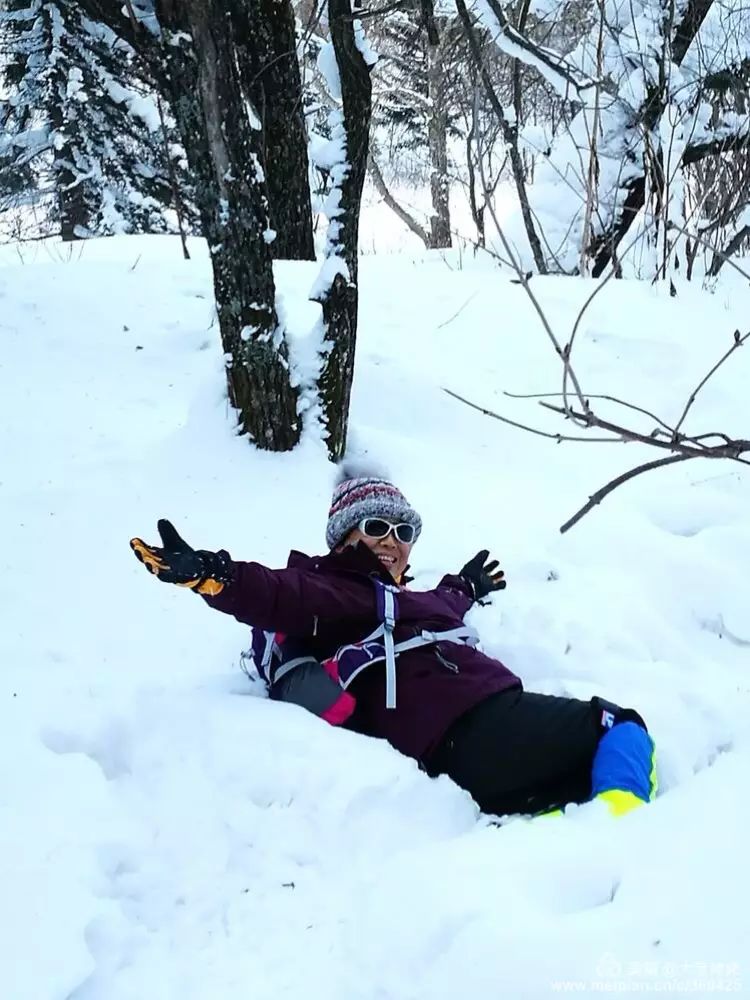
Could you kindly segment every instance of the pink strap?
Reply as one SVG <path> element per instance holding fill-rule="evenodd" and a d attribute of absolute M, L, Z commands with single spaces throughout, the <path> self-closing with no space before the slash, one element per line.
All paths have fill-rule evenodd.
<path fill-rule="evenodd" d="M 334 656 L 326 660 L 322 661 L 321 665 L 331 679 L 338 683 L 340 682 L 340 678 L 337 658 Z"/>
<path fill-rule="evenodd" d="M 343 690 L 341 694 L 332 706 L 321 714 L 321 718 L 330 724 L 336 726 L 342 725 L 352 714 L 356 706 L 356 702 L 353 696 Z"/>

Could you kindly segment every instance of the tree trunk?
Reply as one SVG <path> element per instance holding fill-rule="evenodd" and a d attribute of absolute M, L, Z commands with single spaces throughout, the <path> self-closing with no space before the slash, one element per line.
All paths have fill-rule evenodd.
<path fill-rule="evenodd" d="M 443 53 L 438 40 L 437 26 L 433 20 L 435 45 L 431 40 L 428 33 L 427 52 L 427 77 L 429 104 L 428 121 L 428 142 L 431 168 L 430 179 L 431 196 L 433 212 L 431 216 L 431 248 L 449 248 L 452 244 L 450 218 L 447 143 L 447 122 L 445 78 L 443 62 Z"/>
<path fill-rule="evenodd" d="M 232 0 L 230 5 L 234 24 L 239 68 L 245 92 L 258 114 L 261 127 L 261 160 L 266 178 L 271 228 L 277 233 L 271 247 L 274 258 L 315 260 L 306 131 L 304 122 L 301 78 L 297 56 L 294 12 L 289 0 Z"/>
<path fill-rule="evenodd" d="M 334 184 L 338 191 L 338 207 L 334 210 L 329 227 L 324 270 L 325 279 L 316 297 L 322 307 L 324 333 L 327 350 L 319 380 L 319 392 L 326 425 L 327 443 L 330 457 L 336 461 L 343 456 L 346 446 L 349 408 L 355 353 L 358 311 L 358 237 L 361 196 L 367 169 L 371 107 L 371 88 L 370 69 L 357 43 L 350 0 L 328 0 L 328 17 L 332 42 L 339 73 L 343 111 L 340 123 L 341 138 L 345 149 L 345 161 L 333 168 Z"/>
<path fill-rule="evenodd" d="M 290 381 L 287 346 L 275 311 L 275 290 L 268 236 L 268 210 L 257 131 L 252 128 L 239 77 L 231 19 L 222 0 L 157 0 L 157 13 L 164 32 L 164 50 L 172 95 L 172 107 L 196 182 L 196 197 L 211 258 L 219 323 L 226 360 L 230 400 L 237 409 L 240 427 L 260 448 L 277 451 L 290 450 L 300 438 L 296 391 Z"/>
<path fill-rule="evenodd" d="M 54 175 L 60 222 L 60 237 L 65 242 L 72 242 L 86 238 L 90 231 L 89 207 L 85 195 L 83 184 L 69 167 L 69 161 L 65 158 L 66 146 L 55 150 L 54 162 L 55 164 Z"/>
<path fill-rule="evenodd" d="M 61 15 L 59 10 L 46 5 L 40 11 L 43 26 L 46 90 L 48 105 L 46 109 L 51 130 L 56 135 L 52 157 L 52 169 L 54 188 L 59 214 L 60 234 L 63 241 L 71 242 L 85 238 L 92 228 L 91 209 L 83 177 L 87 172 L 85 165 L 80 164 L 81 170 L 76 169 L 77 164 L 76 143 L 82 139 L 77 133 L 77 124 L 74 104 L 68 97 L 68 72 L 70 68 L 59 52 L 59 28 L 55 18 Z"/>
<path fill-rule="evenodd" d="M 466 137 L 466 157 L 468 177 L 468 189 L 470 209 L 477 232 L 477 245 L 485 248 L 485 235 L 484 206 L 479 207 L 476 194 L 476 172 L 474 164 L 473 144 L 477 143 L 477 157 L 482 155 L 477 141 L 476 116 L 473 115 L 471 128 Z"/>
<path fill-rule="evenodd" d="M 172 203 L 176 215 L 184 260 L 191 260 L 187 239 L 187 234 L 185 224 L 185 217 L 184 202 L 175 165 L 175 161 L 170 148 L 169 134 L 163 108 L 163 102 L 158 92 L 156 98 L 162 136 L 165 162 L 167 167 L 172 196 Z"/>

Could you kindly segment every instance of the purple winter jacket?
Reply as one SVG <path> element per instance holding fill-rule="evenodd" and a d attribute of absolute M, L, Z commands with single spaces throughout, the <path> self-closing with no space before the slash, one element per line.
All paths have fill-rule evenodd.
<path fill-rule="evenodd" d="M 233 562 L 234 580 L 217 596 L 204 598 L 208 604 L 246 624 L 304 639 L 312 655 L 321 660 L 331 656 L 340 646 L 363 639 L 379 625 L 373 577 L 392 584 L 392 578 L 370 550 L 362 544 L 315 558 L 292 552 L 286 569 L 272 570 L 254 562 Z M 501 662 L 465 644 L 445 642 L 402 652 L 397 661 L 397 708 L 386 710 L 385 667 L 377 663 L 360 674 L 349 687 L 358 705 L 347 727 L 370 736 L 384 738 L 405 755 L 424 761 L 430 757 L 452 724 L 469 709 L 492 694 L 522 684 Z M 398 618 L 393 637 L 398 643 L 424 630 L 441 631 L 459 627 L 473 602 L 465 582 L 456 576 L 445 576 L 434 590 L 420 592 L 402 588 L 398 596 Z"/>

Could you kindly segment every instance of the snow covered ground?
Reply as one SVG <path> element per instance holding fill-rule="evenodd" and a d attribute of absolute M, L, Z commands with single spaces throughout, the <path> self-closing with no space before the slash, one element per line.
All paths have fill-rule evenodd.
<path fill-rule="evenodd" d="M 522 290 L 486 258 L 410 250 L 363 260 L 362 318 L 352 416 L 351 450 L 384 464 L 426 520 L 413 562 L 425 586 L 487 546 L 503 561 L 509 588 L 472 616 L 488 651 L 504 659 L 532 689 L 588 697 L 596 692 L 641 710 L 659 746 L 661 795 L 653 805 L 616 822 L 587 806 L 560 818 L 491 825 L 448 779 L 430 780 L 386 745 L 329 727 L 295 708 L 266 701 L 238 669 L 247 631 L 187 593 L 150 580 L 127 547 L 132 534 L 154 540 L 157 517 L 168 516 L 191 543 L 282 566 L 290 547 L 321 551 L 333 471 L 312 439 L 289 457 L 257 453 L 231 433 L 207 262 L 198 243 L 188 264 L 171 237 L 90 243 L 70 261 L 49 250 L 22 261 L 6 247 L 0 255 L 0 608 L 0 994 L 4 1000 L 427 1000 L 662 992 L 702 997 L 722 992 L 750 997 L 748 831 L 750 827 L 750 475 L 740 465 L 692 463 L 657 471 L 621 488 L 564 537 L 557 528 L 607 479 L 655 455 L 638 444 L 557 444 L 498 423 L 447 396 L 445 386 L 507 416 L 551 430 L 567 429 L 531 401 L 511 400 L 503 392 L 556 392 L 560 366 Z M 586 312 L 574 355 L 586 392 L 622 396 L 674 421 L 698 380 L 748 323 L 750 288 L 729 273 L 713 294 L 682 285 L 677 298 L 643 283 L 611 283 Z M 750 348 L 745 348 L 708 383 L 687 426 L 749 436 Z M 306 301 L 315 265 L 280 265 L 278 273 L 286 317 L 300 349 L 318 309 Z M 541 301 L 562 336 L 594 284 L 570 279 L 534 280 Z"/>

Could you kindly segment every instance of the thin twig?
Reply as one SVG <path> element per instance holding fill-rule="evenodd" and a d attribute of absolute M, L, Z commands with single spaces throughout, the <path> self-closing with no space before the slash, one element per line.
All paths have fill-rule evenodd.
<path fill-rule="evenodd" d="M 451 317 L 438 325 L 436 329 L 441 329 L 453 322 L 479 293 L 482 289 L 477 289 L 461 306 Z"/>
<path fill-rule="evenodd" d="M 473 58 L 486 92 L 497 118 L 511 161 L 514 184 L 516 188 L 525 229 L 536 267 L 540 274 L 546 274 L 548 270 L 532 217 L 518 145 L 517 127 L 510 124 L 492 83 L 492 79 L 483 56 L 474 23 L 464 0 L 455 0 L 457 9 Z M 480 170 L 484 188 L 487 192 L 488 186 L 483 168 Z M 485 196 L 485 202 L 489 205 L 490 199 Z M 483 167 L 480 158 L 479 166 Z"/>
<path fill-rule="evenodd" d="M 527 431 L 536 435 L 554 440 L 558 443 L 565 441 L 572 441 L 590 443 L 627 443 L 623 437 L 589 437 L 564 435 L 557 433 L 546 432 L 515 421 L 496 413 L 469 400 L 447 388 L 443 387 L 444 392 L 468 406 L 484 414 L 511 426 Z"/>
<path fill-rule="evenodd" d="M 729 357 L 750 338 L 750 331 L 743 336 L 740 336 L 739 330 L 735 330 L 733 344 L 709 371 L 699 383 L 690 395 L 683 412 L 674 430 L 674 435 L 677 439 L 680 430 L 691 408 L 700 392 L 711 378 Z"/>
<path fill-rule="evenodd" d="M 657 468 L 693 459 L 698 456 L 686 454 L 678 454 L 646 463 L 628 471 L 611 481 L 592 495 L 587 503 L 560 527 L 560 533 L 565 533 L 571 528 L 587 513 L 600 503 L 610 493 L 619 486 L 641 474 Z"/>
<path fill-rule="evenodd" d="M 487 205 L 493 222 L 521 285 L 526 293 L 539 317 L 543 327 L 552 343 L 566 370 L 570 369 L 570 378 L 582 409 L 587 410 L 588 408 L 577 377 L 570 367 L 567 350 L 562 348 L 548 321 L 545 313 L 531 288 L 528 280 L 513 251 L 495 212 L 494 204 L 491 199 Z M 481 159 L 478 163 L 483 186 L 487 188 L 487 181 Z"/>
<path fill-rule="evenodd" d="M 608 394 L 594 394 L 586 393 L 587 400 L 596 399 L 603 400 L 612 402 L 647 416 L 657 422 L 671 436 L 674 432 L 673 428 L 651 411 Z M 506 391 L 503 394 L 511 398 L 520 399 L 529 399 L 560 398 L 563 394 L 557 393 L 518 394 Z"/>
<path fill-rule="evenodd" d="M 586 250 L 588 243 L 595 198 L 598 193 L 597 177 L 598 173 L 598 135 L 600 124 L 601 106 L 599 85 L 595 90 L 592 128 L 589 134 L 587 116 L 583 115 L 584 123 L 586 127 L 589 147 L 589 158 L 586 182 L 586 199 L 582 232 L 580 244 L 580 259 L 579 270 L 582 275 L 587 274 L 587 259 Z M 603 70 L 603 52 L 605 17 L 605 13 L 603 0 L 598 0 L 599 13 L 598 36 L 596 47 L 596 65 L 597 75 L 601 77 Z"/>
<path fill-rule="evenodd" d="M 651 219 L 640 234 L 634 237 L 626 248 L 622 256 L 611 261 L 610 269 L 606 276 L 597 282 L 596 286 L 584 302 L 577 316 L 566 348 L 568 355 L 568 366 L 564 369 L 563 376 L 562 393 L 566 408 L 569 409 L 567 398 L 567 384 L 568 370 L 572 371 L 572 363 L 570 359 L 577 334 L 584 315 L 593 301 L 613 278 L 618 274 L 620 267 L 619 261 L 633 249 L 639 240 L 643 239 L 656 224 L 655 220 Z"/>
<path fill-rule="evenodd" d="M 161 95 L 157 93 L 156 99 L 161 128 L 165 158 L 174 202 L 175 213 L 177 217 L 178 227 L 184 259 L 189 261 L 191 258 L 188 246 L 184 221 L 185 213 L 183 201 L 176 169 L 171 153 L 166 120 Z"/>
<path fill-rule="evenodd" d="M 732 443 L 732 439 L 726 434 L 719 432 L 710 432 L 708 433 L 704 433 L 700 435 L 692 436 L 687 439 L 693 442 L 698 442 L 712 438 L 720 438 L 725 444 L 729 445 Z"/>

